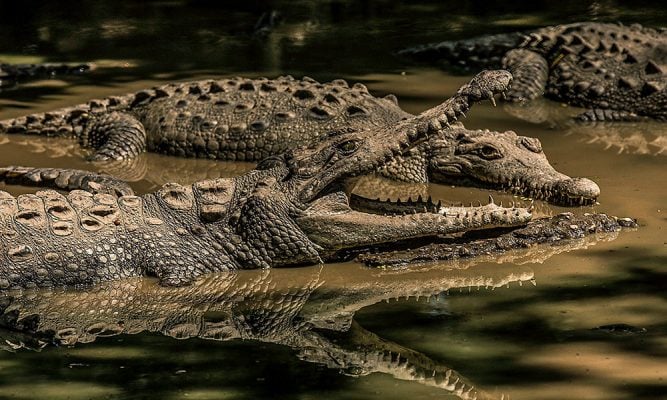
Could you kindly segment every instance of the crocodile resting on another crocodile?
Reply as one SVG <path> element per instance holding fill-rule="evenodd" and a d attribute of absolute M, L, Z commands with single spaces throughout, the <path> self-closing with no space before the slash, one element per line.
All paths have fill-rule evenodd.
<path fill-rule="evenodd" d="M 601 215 L 572 216 L 562 215 L 553 219 L 559 233 L 534 221 L 518 237 L 539 237 L 542 226 L 556 245 L 532 246 L 505 254 L 500 265 L 476 265 L 482 262 L 499 262 L 496 255 L 443 262 L 416 269 L 396 270 L 360 269 L 350 265 L 219 273 L 206 276 L 187 287 L 172 288 L 157 286 L 153 280 L 133 278 L 103 283 L 87 289 L 45 289 L 0 292 L 0 349 L 15 351 L 22 349 L 39 350 L 46 346 L 69 346 L 94 342 L 98 337 L 153 332 L 178 339 L 197 338 L 208 340 L 249 340 L 282 345 L 293 349 L 301 360 L 337 369 L 348 375 L 359 376 L 377 372 L 391 375 L 395 379 L 406 380 L 441 389 L 446 393 L 465 399 L 499 398 L 476 387 L 455 371 L 424 355 L 381 338 L 363 328 L 353 319 L 356 311 L 383 301 L 402 298 L 438 300 L 445 291 L 462 288 L 495 289 L 514 283 L 535 282 L 531 267 L 518 265 L 526 260 L 530 263 L 540 262 L 560 252 L 586 248 L 600 241 L 612 240 L 618 232 L 617 220 Z M 575 223 L 579 224 L 586 229 L 573 229 Z M 350 268 L 354 268 L 354 277 L 350 280 Z M 395 260 L 398 253 L 388 253 Z M 428 261 L 422 258 L 409 261 Z"/>
<path fill-rule="evenodd" d="M 446 61 L 453 65 L 467 64 L 500 65 L 514 74 L 515 81 L 507 96 L 514 101 L 529 100 L 544 95 L 552 99 L 588 109 L 578 117 L 582 120 L 608 121 L 631 120 L 643 116 L 667 121 L 667 28 L 653 29 L 635 25 L 627 26 L 604 23 L 583 22 L 542 28 L 529 32 L 492 35 L 460 41 L 449 41 L 401 50 L 400 54 L 424 60 Z"/>
<path fill-rule="evenodd" d="M 505 208 L 492 204 L 473 208 L 452 207 L 405 215 L 382 216 L 353 210 L 340 186 L 352 178 L 369 172 L 443 129 L 470 109 L 471 104 L 505 91 L 512 80 L 507 71 L 484 71 L 443 104 L 420 115 L 383 129 L 335 133 L 313 146 L 290 150 L 281 156 L 266 160 L 261 167 L 237 178 L 202 181 L 186 186 L 167 184 L 159 191 L 141 196 L 117 196 L 74 191 L 65 196 L 49 189 L 15 198 L 3 191 L 0 195 L 0 289 L 86 284 L 148 274 L 157 276 L 165 285 L 183 285 L 206 273 L 226 270 L 260 268 L 317 263 L 333 258 L 343 249 L 492 227 L 523 225 L 531 219 L 530 209 Z M 397 208 L 415 212 L 415 207 L 396 204 Z"/>
<path fill-rule="evenodd" d="M 296 80 L 289 76 L 275 79 L 245 79 L 239 78 L 172 84 L 124 96 L 103 99 L 57 111 L 27 116 L 0 122 L 0 133 L 19 133 L 49 135 L 74 135 L 85 146 L 95 148 L 92 160 L 111 160 L 133 158 L 145 150 L 172 155 L 243 161 L 255 161 L 284 152 L 291 148 L 316 143 L 334 132 L 392 129 L 414 117 L 398 107 L 395 97 L 375 98 L 360 83 L 350 87 L 343 79 L 322 84 L 307 78 Z M 580 205 L 594 203 L 599 194 L 599 187 L 587 178 L 572 178 L 557 171 L 549 164 L 538 139 L 520 136 L 511 131 L 503 132 L 468 130 L 457 124 L 448 129 L 436 121 L 433 127 L 439 133 L 378 169 L 383 176 L 400 181 L 471 185 L 492 189 L 503 189 L 519 195 L 530 196 L 563 205 Z"/>

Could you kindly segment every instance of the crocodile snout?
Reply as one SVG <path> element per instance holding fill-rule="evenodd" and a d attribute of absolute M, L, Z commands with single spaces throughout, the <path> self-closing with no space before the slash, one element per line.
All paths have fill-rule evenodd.
<path fill-rule="evenodd" d="M 556 192 L 561 194 L 568 203 L 573 204 L 590 204 L 596 200 L 600 193 L 599 186 L 591 180 L 586 178 L 572 178 L 566 179 L 557 182 L 555 186 Z"/>

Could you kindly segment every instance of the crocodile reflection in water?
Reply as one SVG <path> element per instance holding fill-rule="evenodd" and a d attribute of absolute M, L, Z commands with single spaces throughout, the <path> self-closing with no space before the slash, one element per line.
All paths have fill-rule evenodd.
<path fill-rule="evenodd" d="M 124 333 L 156 332 L 175 338 L 197 338 L 215 340 L 240 339 L 279 344 L 294 349 L 299 359 L 324 365 L 350 375 L 360 376 L 376 372 L 386 373 L 397 379 L 414 381 L 442 389 L 463 399 L 495 398 L 476 388 L 456 372 L 417 352 L 385 340 L 366 330 L 353 320 L 354 313 L 363 307 L 394 298 L 433 296 L 453 288 L 482 287 L 493 288 L 532 280 L 534 274 L 530 268 L 507 265 L 501 267 L 446 270 L 439 268 L 407 274 L 384 274 L 375 270 L 359 270 L 352 279 L 339 268 L 319 268 L 259 270 L 207 276 L 188 287 L 174 288 L 161 287 L 154 280 L 138 279 L 109 282 L 87 291 L 27 291 L 19 294 L 3 293 L 0 302 L 4 307 L 0 320 L 7 330 L 1 330 L 4 342 L 15 347 L 30 343 L 30 337 L 39 338 L 40 342 L 67 345 L 92 342 L 98 337 Z"/>
<path fill-rule="evenodd" d="M 32 290 L 0 293 L 0 338 L 5 350 L 17 350 L 21 347 L 39 349 L 49 344 L 68 345 L 92 342 L 102 336 L 156 332 L 174 338 L 197 338 L 213 340 L 239 339 L 278 344 L 294 349 L 299 359 L 324 365 L 350 375 L 359 376 L 377 372 L 386 373 L 397 379 L 414 381 L 443 390 L 464 399 L 497 398 L 477 388 L 456 372 L 420 353 L 385 340 L 366 330 L 354 320 L 355 313 L 362 308 L 384 301 L 402 298 L 430 298 L 452 289 L 488 288 L 492 289 L 516 283 L 534 282 L 534 273 L 529 266 L 515 263 L 543 261 L 557 253 L 590 246 L 601 240 L 612 240 L 614 235 L 591 235 L 559 246 L 537 246 L 504 254 L 502 265 L 473 265 L 490 259 L 461 260 L 424 266 L 414 270 L 359 269 L 352 265 L 246 271 L 209 275 L 186 287 L 172 288 L 159 286 L 155 280 L 140 278 L 108 282 L 87 290 Z"/>
<path fill-rule="evenodd" d="M 653 121 L 619 122 L 614 123 L 608 122 L 575 122 L 567 118 L 577 112 L 575 108 L 555 106 L 552 102 L 542 99 L 537 99 L 528 103 L 508 103 L 503 105 L 504 110 L 513 116 L 532 123 L 545 124 L 551 128 L 568 136 L 572 135 L 585 144 L 602 146 L 604 150 L 614 151 L 620 154 L 648 155 L 657 156 L 667 156 L 667 127 L 662 123 Z"/>

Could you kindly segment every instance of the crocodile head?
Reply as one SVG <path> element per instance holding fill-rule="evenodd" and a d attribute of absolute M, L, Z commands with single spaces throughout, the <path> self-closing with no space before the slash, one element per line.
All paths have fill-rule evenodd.
<path fill-rule="evenodd" d="M 555 204 L 568 206 L 593 204 L 601 192 L 597 184 L 587 178 L 572 178 L 555 170 L 545 156 L 539 139 L 516 135 L 514 131 L 498 132 L 483 130 L 468 130 L 459 126 L 447 133 L 448 138 L 431 140 L 431 156 L 429 174 L 434 182 L 472 186 L 491 189 L 505 190 L 518 195 L 544 200 Z"/>
<path fill-rule="evenodd" d="M 499 70 L 494 71 L 484 71 L 475 76 L 469 83 L 461 87 L 455 96 L 440 105 L 414 117 L 406 119 L 380 130 L 365 130 L 334 133 L 327 138 L 310 147 L 294 149 L 286 153 L 283 157 L 292 177 L 298 182 L 298 199 L 303 202 L 308 202 L 323 194 L 329 193 L 333 187 L 338 188 L 343 183 L 349 183 L 351 178 L 371 173 L 381 166 L 435 135 L 440 135 L 461 116 L 465 114 L 473 103 L 487 99 L 493 101 L 494 95 L 504 93 L 510 85 L 512 78 L 510 72 Z"/>
<path fill-rule="evenodd" d="M 316 262 L 336 258 L 340 250 L 429 237 L 470 230 L 523 225 L 531 219 L 531 209 L 499 207 L 491 201 L 487 206 L 471 207 L 442 207 L 427 201 L 405 203 L 374 200 L 355 200 L 347 195 L 345 186 L 359 176 L 368 174 L 413 147 L 423 142 L 431 135 L 438 135 L 461 115 L 467 112 L 472 104 L 506 91 L 512 76 L 506 71 L 488 71 L 481 73 L 446 102 L 417 116 L 378 130 L 367 130 L 335 133 L 313 146 L 294 149 L 270 161 L 263 161 L 259 167 L 276 171 L 260 185 L 255 186 L 246 206 L 244 216 L 239 221 L 240 230 L 251 248 L 264 249 L 271 257 L 267 266 L 283 266 Z M 267 229 L 273 229 L 277 232 L 286 232 L 282 246 L 277 246 L 263 238 Z M 275 227 L 275 221 L 280 221 L 280 228 Z M 392 215 L 383 215 L 388 208 Z M 363 203 L 363 210 L 357 207 L 358 203 Z"/>

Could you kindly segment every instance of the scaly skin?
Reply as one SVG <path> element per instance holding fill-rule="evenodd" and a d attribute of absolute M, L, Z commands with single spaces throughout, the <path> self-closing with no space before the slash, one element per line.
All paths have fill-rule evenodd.
<path fill-rule="evenodd" d="M 332 258 L 342 249 L 493 227 L 522 225 L 532 218 L 529 210 L 490 205 L 464 210 L 454 210 L 446 215 L 437 212 L 394 216 L 383 216 L 354 211 L 348 204 L 347 196 L 338 190 L 339 185 L 356 176 L 364 175 L 440 131 L 470 109 L 471 104 L 506 91 L 512 76 L 505 71 L 485 71 L 461 88 L 456 95 L 439 106 L 390 128 L 333 135 L 311 147 L 290 150 L 278 158 L 265 160 L 260 168 L 236 178 L 202 181 L 189 186 L 167 184 L 157 192 L 139 196 L 120 196 L 74 191 L 65 196 L 53 191 L 15 197 L 3 192 L 0 199 L 0 288 L 11 288 L 86 284 L 148 274 L 157 276 L 164 285 L 184 285 L 204 273 L 247 268 L 261 268 L 316 263 Z"/>
<path fill-rule="evenodd" d="M 627 26 L 602 23 L 584 22 L 543 28 L 522 34 L 509 34 L 484 37 L 457 42 L 445 42 L 403 50 L 401 54 L 422 58 L 449 60 L 456 65 L 463 58 L 470 60 L 472 56 L 483 60 L 482 64 L 488 65 L 502 57 L 501 65 L 512 72 L 515 78 L 512 90 L 507 94 L 509 99 L 515 101 L 531 100 L 543 94 L 549 98 L 589 109 L 577 118 L 586 121 L 611 121 L 630 120 L 643 116 L 663 121 L 667 120 L 667 30 L 645 28 L 638 25 Z"/>
<path fill-rule="evenodd" d="M 42 64 L 12 64 L 0 63 L 0 89 L 5 89 L 14 86 L 19 82 L 30 79 L 49 78 L 54 76 L 76 74 L 83 73 L 91 69 L 90 65 L 84 64 L 75 65 L 46 63 Z"/>
<path fill-rule="evenodd" d="M 15 351 L 22 347 L 38 349 L 45 345 L 71 345 L 94 342 L 99 336 L 152 332 L 179 339 L 196 338 L 207 340 L 251 340 L 291 347 L 301 360 L 337 369 L 348 375 L 360 376 L 378 372 L 388 374 L 396 379 L 413 381 L 443 390 L 443 394 L 451 394 L 463 399 L 482 399 L 495 398 L 476 387 L 455 371 L 415 351 L 383 339 L 366 330 L 353 320 L 354 314 L 362 308 L 390 299 L 412 297 L 430 298 L 450 289 L 472 287 L 498 288 L 514 282 L 530 282 L 534 277 L 531 269 L 508 264 L 494 267 L 452 270 L 440 269 L 402 274 L 398 280 L 393 274 L 379 275 L 374 270 L 359 271 L 354 280 L 329 268 L 311 268 L 214 274 L 183 288 L 166 288 L 144 279 L 129 279 L 107 283 L 85 290 L 44 290 L 22 293 L 0 292 L 0 335 L 2 346 Z"/>
<path fill-rule="evenodd" d="M 300 81 L 285 77 L 272 80 L 235 78 L 230 80 L 193 82 L 169 85 L 125 96 L 97 100 L 67 109 L 0 122 L 0 132 L 51 135 L 75 135 L 83 145 L 95 148 L 94 160 L 122 159 L 135 157 L 144 150 L 180 156 L 213 158 L 227 160 L 256 161 L 301 145 L 312 144 L 327 137 L 332 131 L 346 132 L 389 128 L 412 116 L 399 108 L 393 95 L 382 99 L 371 96 L 363 85 L 357 84 L 350 87 L 342 80 L 321 84 L 306 78 Z M 557 189 L 553 196 L 537 197 L 563 205 L 593 204 L 600 193 L 597 184 L 587 179 L 569 177 L 554 170 L 544 155 L 538 140 L 525 138 L 524 142 L 536 143 L 529 147 L 522 144 L 521 137 L 488 131 L 472 133 L 477 139 L 478 147 L 466 147 L 466 162 L 471 167 L 453 175 L 451 165 L 442 166 L 442 159 L 451 159 L 452 148 L 462 149 L 460 136 L 467 132 L 460 124 L 445 130 L 378 170 L 386 178 L 410 182 L 453 184 L 471 182 L 488 189 L 511 188 L 515 194 L 529 196 Z M 491 163 L 480 151 L 483 145 L 494 147 L 499 155 Z M 518 175 L 526 181 L 525 185 L 501 186 L 498 182 L 515 181 Z"/>
<path fill-rule="evenodd" d="M 431 137 L 426 145 L 420 145 L 393 159 L 379 169 L 381 175 L 390 178 L 401 176 L 425 176 L 432 181 L 451 185 L 472 186 L 487 189 L 503 190 L 518 195 L 546 201 L 559 205 L 571 206 L 593 204 L 599 196 L 600 188 L 592 181 L 585 178 L 572 178 L 555 170 L 549 163 L 538 139 L 520 136 L 511 131 L 497 132 L 486 130 L 469 130 L 457 123 L 450 128 L 442 131 L 439 135 Z M 0 168 L 0 180 L 10 183 L 55 188 L 66 190 L 81 189 L 97 193 L 131 194 L 132 190 L 128 183 L 110 176 L 79 170 L 9 166 Z"/>
<path fill-rule="evenodd" d="M 550 218 L 544 218 L 531 221 L 527 226 L 519 228 L 492 238 L 470 238 L 465 235 L 460 239 L 453 240 L 449 243 L 431 244 L 414 249 L 376 254 L 362 254 L 358 257 L 359 261 L 371 266 L 400 267 L 409 264 L 432 262 L 440 260 L 455 260 L 490 255 L 495 259 L 501 254 L 515 249 L 532 248 L 536 245 L 546 243 L 562 246 L 570 241 L 583 238 L 592 235 L 618 232 L 624 227 L 634 228 L 638 226 L 635 220 L 628 218 L 618 218 L 602 214 L 587 214 L 576 216 L 571 213 L 563 213 Z M 532 250 L 531 255 L 538 252 Z"/>

